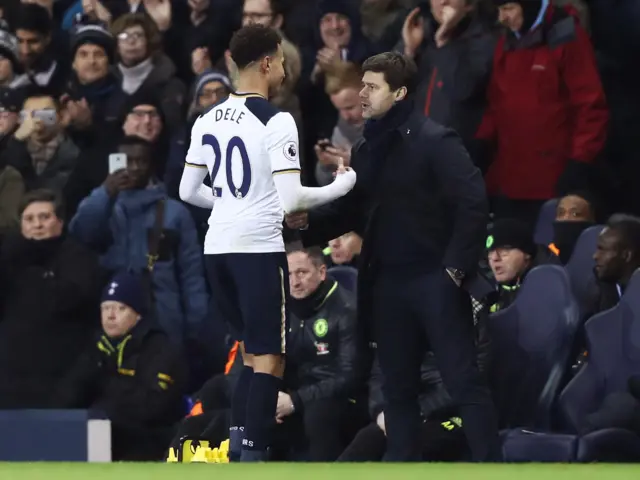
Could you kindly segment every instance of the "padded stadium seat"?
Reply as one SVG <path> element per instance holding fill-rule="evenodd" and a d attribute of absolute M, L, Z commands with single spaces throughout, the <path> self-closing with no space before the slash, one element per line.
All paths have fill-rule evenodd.
<path fill-rule="evenodd" d="M 338 282 L 340 286 L 351 292 L 356 292 L 357 288 L 357 282 L 358 272 L 356 268 L 348 266 L 337 266 L 330 268 L 327 272 L 329 276 Z"/>
<path fill-rule="evenodd" d="M 582 313 L 588 311 L 590 307 L 590 303 L 597 294 L 597 283 L 593 269 L 595 265 L 593 258 L 596 249 L 598 237 L 603 228 L 603 225 L 596 225 L 583 231 L 576 244 L 572 255 L 566 266 L 571 283 L 572 291 L 577 301 Z"/>
<path fill-rule="evenodd" d="M 549 433 L 515 430 L 507 433 L 504 448 L 506 461 L 567 462 L 603 462 L 640 461 L 640 436 L 623 428 L 610 428 L 594 431 L 581 436 L 577 434 L 583 426 L 588 415 L 600 409 L 604 399 L 612 393 L 626 392 L 629 377 L 640 372 L 640 273 L 636 273 L 621 300 L 617 306 L 590 319 L 585 325 L 589 356 L 584 367 L 569 383 L 561 394 L 558 402 L 564 421 L 564 428 L 568 433 Z"/>
<path fill-rule="evenodd" d="M 628 391 L 628 378 L 640 372 L 640 271 L 634 276 L 617 306 L 590 319 L 585 326 L 589 354 L 586 365 L 567 386 L 560 397 L 560 404 L 568 425 L 574 431 L 578 431 L 587 415 L 599 409 L 604 398 L 612 393 Z M 640 436 L 624 430 L 611 428 L 590 433 L 582 437 L 577 461 L 610 460 L 633 460 L 640 461 Z M 611 455 L 616 453 L 624 457 L 612 459 Z"/>
<path fill-rule="evenodd" d="M 553 242 L 554 233 L 553 230 L 553 222 L 555 221 L 558 199 L 551 199 L 544 203 L 540 210 L 534 232 L 534 242 L 537 244 L 547 246 Z"/>
<path fill-rule="evenodd" d="M 527 276 L 513 305 L 488 317 L 488 326 L 492 343 L 492 361 L 490 371 L 490 381 L 502 428 L 524 427 L 533 428 L 548 428 L 551 420 L 551 409 L 561 384 L 579 322 L 579 314 L 577 305 L 571 294 L 569 278 L 564 268 L 554 265 L 545 265 L 533 269 Z"/>

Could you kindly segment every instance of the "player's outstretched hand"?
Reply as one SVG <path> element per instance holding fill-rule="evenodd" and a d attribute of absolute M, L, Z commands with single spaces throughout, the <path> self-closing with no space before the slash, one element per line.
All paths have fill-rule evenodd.
<path fill-rule="evenodd" d="M 343 191 L 343 195 L 347 193 L 352 190 L 355 185 L 357 178 L 356 172 L 350 167 L 339 166 L 336 175 L 334 182 L 342 187 Z"/>

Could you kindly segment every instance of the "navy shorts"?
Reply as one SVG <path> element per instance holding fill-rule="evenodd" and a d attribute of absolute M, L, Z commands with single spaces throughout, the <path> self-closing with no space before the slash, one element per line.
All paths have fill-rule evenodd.
<path fill-rule="evenodd" d="M 277 354 L 286 354 L 286 338 L 289 327 L 287 305 L 289 294 L 289 278 L 286 254 L 281 251 L 271 253 L 237 253 L 205 255 L 205 263 L 213 298 L 227 323 L 235 340 L 244 342 L 245 352 L 254 355 Z"/>

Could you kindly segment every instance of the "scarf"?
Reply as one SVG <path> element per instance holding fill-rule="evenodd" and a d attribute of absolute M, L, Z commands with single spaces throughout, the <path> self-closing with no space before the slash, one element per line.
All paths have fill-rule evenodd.
<path fill-rule="evenodd" d="M 412 99 L 408 98 L 397 103 L 383 116 L 377 119 L 370 119 L 365 124 L 363 135 L 366 140 L 369 144 L 369 149 L 374 167 L 374 171 L 381 171 L 380 168 L 388 156 L 394 137 L 394 132 L 409 118 L 413 111 L 414 107 Z"/>
<path fill-rule="evenodd" d="M 34 169 L 37 175 L 41 175 L 46 169 L 50 161 L 54 156 L 56 152 L 63 140 L 63 135 L 60 133 L 47 142 L 41 143 L 30 137 L 26 144 L 27 150 L 31 158 Z"/>
<path fill-rule="evenodd" d="M 153 61 L 150 57 L 142 62 L 132 67 L 127 67 L 120 63 L 117 65 L 123 77 L 122 82 L 122 88 L 124 92 L 130 95 L 136 92 L 154 69 Z"/>

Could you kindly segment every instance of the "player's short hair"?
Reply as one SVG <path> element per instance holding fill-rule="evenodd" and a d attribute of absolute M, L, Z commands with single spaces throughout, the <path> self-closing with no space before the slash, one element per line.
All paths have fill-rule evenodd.
<path fill-rule="evenodd" d="M 258 24 L 251 24 L 236 31 L 231 40 L 230 45 L 230 51 L 233 61 L 239 70 L 246 68 L 250 64 L 258 61 L 266 56 L 273 55 L 277 50 L 282 41 L 282 37 L 275 29 Z"/>
<path fill-rule="evenodd" d="M 346 62 L 339 67 L 336 71 L 326 75 L 325 82 L 325 92 L 329 95 L 334 95 L 347 88 L 354 88 L 360 91 L 362 84 L 362 72 L 358 65 L 350 62 Z"/>
<path fill-rule="evenodd" d="M 632 251 L 634 260 L 636 262 L 640 261 L 640 218 L 626 214 L 616 214 L 610 217 L 606 225 L 608 229 L 617 233 L 619 237 L 621 244 L 624 249 L 628 249 Z"/>
<path fill-rule="evenodd" d="M 305 248 L 298 244 L 291 244 L 287 246 L 287 255 L 295 253 L 303 253 L 308 256 L 311 262 L 318 268 L 325 265 L 324 256 L 322 249 L 318 247 L 311 247 Z"/>
<path fill-rule="evenodd" d="M 362 68 L 363 73 L 370 71 L 376 73 L 382 73 L 386 82 L 388 83 L 391 91 L 395 91 L 405 86 L 409 94 L 413 92 L 415 88 L 417 79 L 417 67 L 414 61 L 408 56 L 395 52 L 385 52 L 370 57 L 363 63 Z"/>
<path fill-rule="evenodd" d="M 20 217 L 30 204 L 42 202 L 52 204 L 56 215 L 60 220 L 64 221 L 66 213 L 64 202 L 61 195 L 56 191 L 48 189 L 36 189 L 24 195 L 20 204 L 19 211 Z"/>

